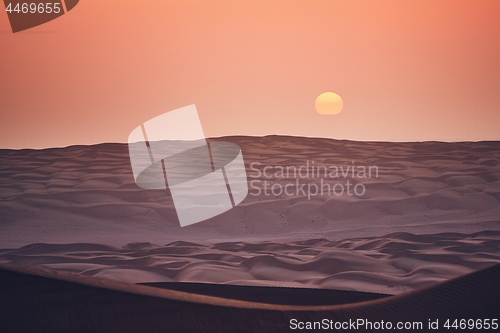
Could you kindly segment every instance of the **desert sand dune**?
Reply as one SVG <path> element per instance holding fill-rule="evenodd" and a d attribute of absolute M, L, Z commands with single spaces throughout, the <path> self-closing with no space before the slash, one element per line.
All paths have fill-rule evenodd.
<path fill-rule="evenodd" d="M 18 249 L 0 250 L 0 262 L 11 263 L 27 267 L 43 267 L 132 283 L 143 282 L 187 282 L 216 283 L 238 285 L 275 286 L 352 290 L 393 294 L 426 287 L 500 262 L 500 232 L 487 231 L 471 234 L 448 233 L 444 234 L 416 235 L 405 233 L 398 233 L 377 237 L 330 241 L 326 239 L 313 239 L 286 243 L 270 242 L 229 242 L 207 245 L 178 241 L 162 246 L 156 246 L 149 243 L 133 243 L 121 248 L 96 244 L 33 244 Z"/>
<path fill-rule="evenodd" d="M 212 140 L 236 142 L 242 149 L 250 185 L 254 181 L 248 196 L 238 207 L 214 218 L 186 228 L 180 228 L 169 191 L 141 189 L 134 183 L 126 144 L 106 144 L 37 150 L 0 150 L 0 248 L 14 248 L 34 243 L 94 243 L 121 246 L 134 242 L 164 244 L 178 240 L 194 240 L 212 243 L 224 241 L 281 238 L 292 239 L 326 238 L 338 240 L 347 238 L 379 236 L 395 232 L 425 233 L 452 232 L 468 233 L 486 230 L 500 230 L 500 142 L 441 143 L 437 142 L 405 143 L 356 142 L 339 140 L 293 137 L 271 136 L 267 137 L 227 137 Z M 357 197 L 346 195 L 319 195 L 308 197 L 300 192 L 293 195 L 258 195 L 258 189 L 263 190 L 263 181 L 282 186 L 293 183 L 298 179 L 301 184 L 320 184 L 321 180 L 332 185 L 349 181 L 353 184 L 362 183 L 366 189 L 364 195 Z M 314 161 L 314 166 L 345 168 L 377 166 L 377 177 L 358 178 L 349 171 L 335 179 L 311 175 L 303 178 L 289 174 L 276 178 L 277 167 L 304 167 L 308 162 L 311 169 Z M 263 173 L 264 167 L 270 167 L 269 179 Z"/>
<path fill-rule="evenodd" d="M 211 140 L 236 142 L 242 149 L 250 187 L 248 197 L 234 209 L 206 221 L 184 228 L 180 227 L 169 191 L 141 189 L 134 183 L 126 144 L 106 144 L 37 150 L 0 150 L 0 262 L 50 268 L 128 282 L 188 282 L 267 286 L 281 286 L 364 291 L 391 294 L 428 287 L 443 281 L 500 263 L 500 142 L 441 143 L 437 142 L 405 143 L 359 142 L 314 138 L 270 136 L 266 137 L 228 137 Z M 364 184 L 366 191 L 362 196 L 339 195 L 267 194 L 263 192 L 263 182 L 278 186 L 290 185 L 293 193 L 296 180 L 303 186 L 341 183 Z M 280 167 L 305 168 L 306 164 L 311 170 L 306 177 L 276 174 Z M 313 171 L 313 165 L 340 169 L 338 179 Z M 351 171 L 357 166 L 376 167 L 371 176 L 359 178 Z"/>
<path fill-rule="evenodd" d="M 422 323 L 422 329 L 413 331 L 429 331 L 427 322 L 438 320 L 441 326 L 448 319 L 475 319 L 496 318 L 500 312 L 500 285 L 500 266 L 498 265 L 476 272 L 421 290 L 390 297 L 367 300 L 365 295 L 350 293 L 351 304 L 301 305 L 295 289 L 281 288 L 280 296 L 287 301 L 276 304 L 218 297 L 189 292 L 189 284 L 184 284 L 184 291 L 168 289 L 168 284 L 161 288 L 137 285 L 40 268 L 24 268 L 3 264 L 0 270 L 0 322 L 5 330 L 12 332 L 228 332 L 290 332 L 290 319 L 306 322 L 322 321 L 325 317 L 328 321 L 339 322 L 361 319 L 372 322 L 390 322 L 393 326 L 400 322 Z M 243 287 L 254 290 L 254 299 L 262 292 L 262 300 L 268 298 L 261 288 Z M 360 326 L 357 331 L 381 331 Z"/>

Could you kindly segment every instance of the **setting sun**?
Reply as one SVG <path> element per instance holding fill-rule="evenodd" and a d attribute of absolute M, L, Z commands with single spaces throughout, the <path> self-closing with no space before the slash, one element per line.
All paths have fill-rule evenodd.
<path fill-rule="evenodd" d="M 316 99 L 315 104 L 315 108 L 318 113 L 322 115 L 337 115 L 342 111 L 343 107 L 343 101 L 341 97 L 337 94 L 332 92 L 326 92 L 319 95 Z"/>

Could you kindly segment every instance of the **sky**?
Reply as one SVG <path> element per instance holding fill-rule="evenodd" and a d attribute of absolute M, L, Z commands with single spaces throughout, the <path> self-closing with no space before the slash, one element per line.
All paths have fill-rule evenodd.
<path fill-rule="evenodd" d="M 211 137 L 234 135 L 268 135 L 273 134 L 370 141 L 463 141 L 500 140 L 500 0 L 427 0 L 411 1 L 389 0 L 290 0 L 282 1 L 188 0 L 178 1 L 82 0 L 72 11 L 46 24 L 15 34 L 11 32 L 6 12 L 0 12 L 0 148 L 39 148 L 108 142 L 126 142 L 131 131 L 142 123 L 165 112 L 196 103 L 205 135 Z M 344 99 L 344 109 L 339 115 L 319 115 L 314 108 L 315 97 L 326 91 L 336 92 Z"/>

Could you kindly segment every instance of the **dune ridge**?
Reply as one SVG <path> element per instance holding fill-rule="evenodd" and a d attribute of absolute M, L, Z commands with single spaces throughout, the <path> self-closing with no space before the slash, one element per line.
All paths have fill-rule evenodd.
<path fill-rule="evenodd" d="M 40 268 L 24 268 L 2 264 L 0 268 L 0 321 L 10 332 L 38 332 L 42 331 L 59 332 L 71 331 L 86 332 L 132 332 L 136 331 L 155 332 L 235 332 L 285 332 L 290 331 L 290 320 L 309 321 L 320 321 L 325 318 L 337 322 L 361 319 L 373 322 L 421 322 L 423 326 L 419 331 L 429 331 L 427 324 L 429 320 L 439 320 L 442 326 L 445 319 L 462 318 L 482 319 L 496 317 L 500 311 L 500 287 L 498 283 L 500 276 L 500 264 L 421 290 L 394 296 L 348 304 L 311 306 L 295 305 L 285 305 L 244 301 L 138 285 Z M 356 331 L 366 332 L 375 330 L 362 327 Z"/>

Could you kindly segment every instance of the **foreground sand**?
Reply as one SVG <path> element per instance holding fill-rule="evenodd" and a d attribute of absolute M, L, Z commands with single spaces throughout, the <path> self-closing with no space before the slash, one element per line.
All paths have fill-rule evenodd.
<path fill-rule="evenodd" d="M 428 321 L 438 319 L 441 326 L 448 319 L 474 319 L 497 318 L 500 311 L 500 264 L 426 289 L 389 297 L 373 296 L 352 292 L 341 292 L 336 296 L 335 291 L 330 291 L 330 301 L 325 297 L 316 305 L 311 305 L 311 297 L 307 297 L 307 291 L 302 291 L 302 297 L 295 297 L 299 294 L 295 289 L 281 288 L 279 293 L 267 292 L 255 287 L 241 287 L 242 290 L 254 288 L 253 292 L 240 292 L 232 290 L 233 298 L 216 297 L 218 293 L 209 288 L 211 296 L 206 295 L 198 288 L 185 284 L 182 291 L 168 289 L 168 283 L 159 288 L 137 285 L 39 268 L 21 268 L 17 266 L 1 265 L 0 270 L 0 320 L 3 330 L 10 332 L 209 332 L 290 332 L 290 318 L 302 321 L 320 321 L 326 318 L 335 322 L 362 319 L 373 322 L 388 321 L 395 324 L 401 321 L 422 322 L 424 329 L 412 331 L 427 331 Z M 270 294 L 279 295 L 278 302 L 271 303 Z M 245 300 L 246 295 L 252 294 L 252 301 Z M 367 330 L 362 327 L 359 332 L 376 330 Z M 346 301 L 359 303 L 341 304 Z M 223 294 L 224 287 L 218 289 Z"/>

